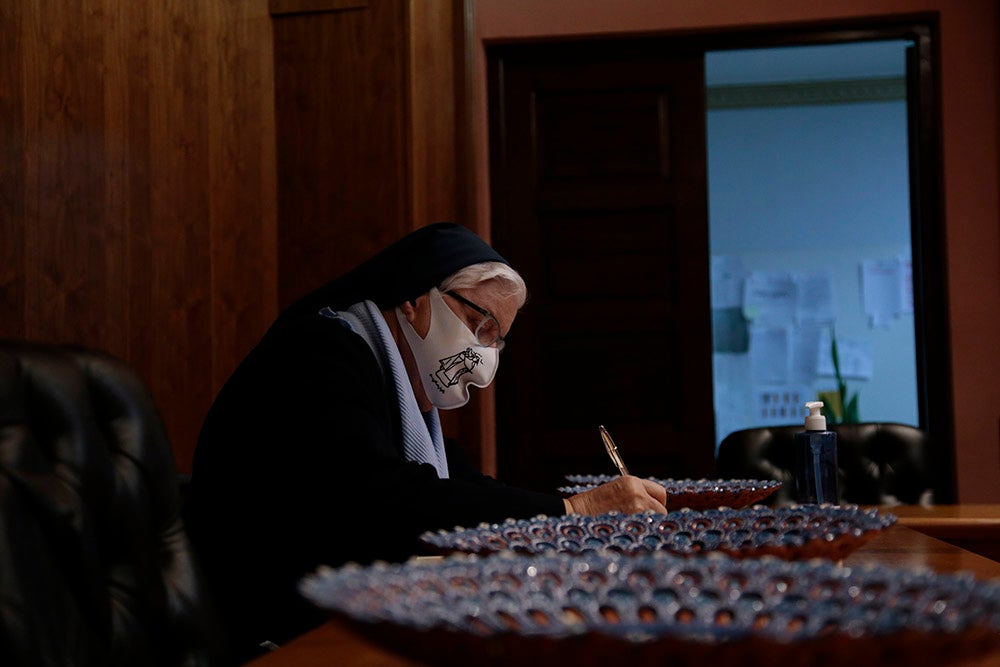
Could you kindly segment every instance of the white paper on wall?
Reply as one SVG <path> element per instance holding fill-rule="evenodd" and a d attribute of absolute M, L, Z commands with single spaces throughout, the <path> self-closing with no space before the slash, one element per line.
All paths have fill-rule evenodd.
<path fill-rule="evenodd" d="M 756 384 L 786 384 L 789 380 L 789 371 L 791 355 L 790 346 L 790 327 L 756 326 L 750 328 L 749 356 L 750 360 L 750 379 Z"/>
<path fill-rule="evenodd" d="M 839 363 L 842 377 L 847 378 L 868 380 L 872 378 L 873 372 L 873 346 L 872 341 L 866 339 L 846 338 L 838 336 L 837 341 Z M 823 330 L 820 336 L 817 360 L 817 375 L 835 377 L 835 369 L 833 365 L 831 350 L 832 339 L 829 330 Z"/>
<path fill-rule="evenodd" d="M 743 308 L 745 317 L 756 324 L 776 326 L 785 326 L 794 322 L 796 313 L 796 293 L 794 279 L 790 273 L 784 272 L 753 271 L 745 278 L 743 294 Z"/>
<path fill-rule="evenodd" d="M 824 330 L 828 331 L 827 326 L 817 325 L 803 325 L 795 329 L 791 335 L 791 359 L 790 376 L 791 382 L 801 384 L 811 384 L 817 377 L 817 363 L 819 358 L 821 337 Z"/>
<path fill-rule="evenodd" d="M 873 328 L 883 329 L 888 327 L 892 319 L 904 313 L 913 313 L 912 276 L 912 262 L 909 258 L 895 257 L 886 259 L 864 260 L 861 264 L 861 282 L 864 311 L 869 318 L 870 324 Z"/>
<path fill-rule="evenodd" d="M 814 271 L 810 272 L 797 272 L 792 275 L 795 287 L 795 321 L 800 324 L 828 324 L 834 321 L 833 297 L 831 277 L 829 271 Z"/>

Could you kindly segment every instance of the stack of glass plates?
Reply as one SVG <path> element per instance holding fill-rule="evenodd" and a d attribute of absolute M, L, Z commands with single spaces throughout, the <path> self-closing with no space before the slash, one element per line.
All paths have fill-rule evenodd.
<path fill-rule="evenodd" d="M 782 487 L 782 482 L 771 480 L 756 480 L 662 479 L 648 476 L 647 479 L 666 487 L 666 509 L 670 511 L 683 508 L 696 509 L 706 509 L 722 507 L 739 508 L 761 502 Z M 560 487 L 559 492 L 567 496 L 583 492 L 610 481 L 617 477 L 609 475 L 567 475 L 566 479 L 572 485 Z"/>
<path fill-rule="evenodd" d="M 509 551 L 531 554 L 604 552 L 609 551 L 632 555 L 662 551 L 688 556 L 701 553 L 721 552 L 738 558 L 769 555 L 791 560 L 818 557 L 840 559 L 895 523 L 896 516 L 856 506 L 799 505 L 773 509 L 761 506 L 740 509 L 682 510 L 667 513 L 621 514 L 614 512 L 598 516 L 572 515 L 507 521 L 499 524 L 482 524 L 474 528 L 457 527 L 451 531 L 427 532 L 420 537 L 423 543 L 438 554 L 462 553 L 481 554 Z"/>
<path fill-rule="evenodd" d="M 299 588 L 308 599 L 401 653 L 435 664 L 479 664 L 506 665 L 516 664 L 727 665 L 882 665 L 944 665 L 1000 649 L 1000 583 L 976 581 L 971 575 L 940 575 L 930 571 L 842 567 L 825 560 L 788 561 L 775 558 L 735 559 L 716 554 L 688 559 L 662 552 L 633 556 L 607 552 L 570 555 L 527 556 L 508 553 L 488 558 L 459 555 L 434 561 L 322 569 L 303 580 Z"/>

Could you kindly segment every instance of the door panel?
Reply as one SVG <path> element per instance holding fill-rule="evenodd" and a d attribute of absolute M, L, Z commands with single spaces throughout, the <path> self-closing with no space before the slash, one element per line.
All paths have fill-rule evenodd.
<path fill-rule="evenodd" d="M 703 67 L 701 54 L 669 51 L 656 44 L 594 43 L 500 46 L 490 50 L 493 242 L 528 281 L 530 298 L 512 330 L 497 382 L 498 430 L 498 475 L 505 481 L 550 491 L 562 483 L 564 473 L 614 473 L 597 434 L 598 423 L 610 428 L 633 474 L 678 477 L 706 477 L 713 471 L 713 427 Z"/>

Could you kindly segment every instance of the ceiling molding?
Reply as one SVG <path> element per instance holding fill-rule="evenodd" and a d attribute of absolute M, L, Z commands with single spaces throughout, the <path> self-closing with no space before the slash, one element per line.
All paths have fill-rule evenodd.
<path fill-rule="evenodd" d="M 853 103 L 896 101 L 906 99 L 906 79 L 902 76 L 891 77 L 763 84 L 709 86 L 706 90 L 706 107 L 711 110 L 723 109 L 842 104 Z"/>

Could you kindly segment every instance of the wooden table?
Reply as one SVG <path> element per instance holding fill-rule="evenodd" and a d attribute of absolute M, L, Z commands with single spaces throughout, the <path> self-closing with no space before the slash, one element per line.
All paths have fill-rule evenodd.
<path fill-rule="evenodd" d="M 896 515 L 900 524 L 1000 562 L 1000 504 L 962 504 L 927 506 L 910 505 L 878 508 L 882 511 Z"/>
<path fill-rule="evenodd" d="M 1000 563 L 971 552 L 903 525 L 897 525 L 884 532 L 845 559 L 844 565 L 879 564 L 910 568 L 930 568 L 940 572 L 967 571 L 982 579 L 1000 578 Z M 326 667 L 346 665 L 362 665 L 366 667 L 414 667 L 421 664 L 399 656 L 356 634 L 337 621 L 331 621 L 290 642 L 269 654 L 249 663 L 254 667 Z M 987 660 L 975 664 L 992 667 L 1000 667 L 1000 655 L 994 655 Z"/>

